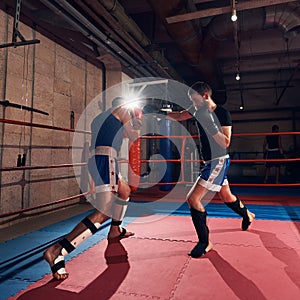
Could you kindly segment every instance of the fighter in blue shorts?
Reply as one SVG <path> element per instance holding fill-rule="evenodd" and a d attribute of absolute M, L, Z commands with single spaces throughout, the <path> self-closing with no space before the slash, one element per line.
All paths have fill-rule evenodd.
<path fill-rule="evenodd" d="M 65 269 L 65 265 L 64 256 L 74 250 L 77 246 L 88 238 L 100 228 L 101 224 L 110 218 L 112 218 L 111 226 L 108 235 L 108 239 L 121 238 L 132 236 L 133 233 L 120 226 L 124 217 L 128 204 L 130 192 L 130 187 L 122 178 L 119 172 L 117 161 L 117 156 L 122 144 L 124 133 L 133 141 L 138 138 L 142 117 L 141 110 L 130 108 L 125 105 L 126 101 L 122 97 L 118 97 L 113 100 L 111 108 L 104 112 L 99 114 L 91 123 L 91 136 L 90 157 L 88 163 L 88 168 L 95 185 L 95 198 L 90 201 L 97 210 L 85 218 L 68 234 L 59 242 L 47 249 L 44 253 L 45 260 L 49 263 L 54 278 L 58 280 L 66 279 L 69 276 Z"/>
<path fill-rule="evenodd" d="M 226 205 L 243 218 L 242 223 L 242 230 L 247 230 L 249 226 L 256 216 L 248 210 L 236 196 L 232 194 L 227 178 L 227 173 L 230 163 L 230 159 L 227 150 L 231 142 L 232 126 L 231 117 L 229 111 L 215 103 L 212 98 L 212 91 L 209 85 L 204 82 L 197 82 L 189 89 L 188 94 L 193 104 L 189 109 L 178 112 L 174 112 L 168 113 L 168 118 L 182 121 L 193 117 L 195 118 L 200 138 L 201 150 L 202 157 L 204 161 L 204 166 L 199 176 L 187 196 L 187 200 L 189 205 L 193 223 L 196 230 L 199 241 L 189 254 L 196 259 L 211 250 L 213 246 L 209 238 L 209 230 L 206 221 L 207 213 L 203 204 L 204 198 L 211 192 L 216 192 Z"/>

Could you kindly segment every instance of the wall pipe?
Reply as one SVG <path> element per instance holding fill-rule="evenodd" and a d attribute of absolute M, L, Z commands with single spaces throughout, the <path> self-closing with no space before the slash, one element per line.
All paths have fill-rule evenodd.
<path fill-rule="evenodd" d="M 5 99 L 6 97 L 7 76 L 8 58 L 8 48 L 5 48 L 4 53 L 3 64 L 3 78 L 2 89 L 1 93 L 2 99 Z M 1 146 L 0 151 L 0 167 L 2 167 L 3 159 L 3 147 L 4 139 L 5 125 L 1 123 L 0 128 L 1 132 L 0 143 Z M 8 40 L 8 32 L 9 18 L 7 12 L 5 15 L 5 20 L 4 39 L 6 43 Z M 2 192 L 0 187 L 0 210 L 2 206 Z M 5 118 L 5 110 L 4 107 L 0 115 L 1 118 Z M 2 175 L 0 172 L 0 185 L 2 185 Z"/>
<path fill-rule="evenodd" d="M 149 76 L 152 75 L 145 70 L 144 73 L 136 69 L 136 62 L 129 56 L 125 54 L 127 53 L 122 53 L 122 55 L 118 54 L 118 52 L 122 52 L 122 49 L 118 47 L 115 43 L 112 43 L 111 47 L 108 47 L 105 41 L 107 37 L 94 26 L 85 18 L 77 11 L 73 7 L 69 7 L 68 10 L 72 11 L 77 17 L 81 19 L 81 24 L 71 15 L 66 11 L 61 9 L 55 4 L 48 0 L 40 0 L 44 4 L 56 13 L 64 18 L 64 19 L 97 45 L 105 49 L 109 53 L 111 53 L 118 58 L 125 67 L 129 68 L 133 66 L 133 71 L 136 76 L 145 76 L 145 72 L 148 77 Z M 66 8 L 68 5 L 64 0 L 62 3 Z M 84 23 L 88 27 L 83 26 Z"/>
<path fill-rule="evenodd" d="M 102 111 L 105 111 L 106 109 L 106 93 L 105 93 L 107 85 L 107 84 L 106 67 L 104 63 L 102 62 L 101 61 L 102 69 Z"/>
<path fill-rule="evenodd" d="M 158 64 L 132 36 L 132 35 L 127 32 L 122 24 L 118 22 L 115 22 L 115 18 L 106 10 L 100 2 L 96 1 L 87 1 L 75 0 L 76 5 L 83 11 L 85 11 L 90 17 L 94 19 L 96 23 L 100 25 L 107 36 L 107 39 L 112 40 L 118 40 L 123 48 L 128 52 L 128 54 L 134 57 L 139 61 L 138 64 L 147 66 L 148 70 L 154 72 L 152 73 L 162 77 L 166 76 L 169 77 L 169 74 L 160 66 Z M 101 18 L 98 17 L 101 15 Z"/>
<path fill-rule="evenodd" d="M 99 30 L 91 23 L 78 11 L 71 5 L 67 2 L 62 0 L 53 0 L 57 3 L 67 11 L 71 12 L 71 15 L 76 17 L 82 24 L 97 36 L 99 36 L 101 40 L 105 43 L 107 36 L 105 35 Z M 126 60 L 130 62 L 132 66 L 136 69 L 143 69 L 143 76 L 150 76 L 154 75 L 149 72 L 144 66 L 139 64 L 134 60 L 133 60 L 131 56 L 126 53 L 112 40 L 110 45 L 117 54 L 114 55 L 120 60 L 120 56 L 124 57 L 125 55 Z M 172 67 L 169 62 L 165 59 L 155 50 L 151 51 L 150 49 L 150 56 L 153 51 L 156 61 L 160 64 L 164 64 L 162 65 L 168 69 L 168 73 L 172 73 L 172 77 L 178 80 L 182 78 L 178 74 Z M 131 20 L 128 17 L 126 18 L 126 14 L 121 13 L 120 15 L 124 17 L 121 19 L 122 25 L 126 27 L 127 25 L 126 20 Z M 114 6 L 118 9 L 109 12 L 113 13 L 112 14 L 116 13 L 121 12 L 121 7 L 116 1 L 117 5 Z M 136 30 L 132 32 L 138 32 L 137 27 L 135 23 L 130 27 Z M 140 31 L 145 39 L 147 37 Z M 147 46 L 151 46 L 148 43 Z M 130 24 L 133 22 L 129 22 Z M 118 53 L 122 53 L 121 55 Z"/>
<path fill-rule="evenodd" d="M 170 24 L 165 21 L 167 17 L 187 12 L 186 5 L 187 2 L 183 0 L 166 0 L 159 2 L 155 0 L 148 0 L 154 10 L 164 24 L 169 33 L 177 43 L 186 59 L 199 75 L 199 79 L 208 81 L 214 89 L 222 89 L 224 85 L 219 65 L 215 59 L 216 50 L 221 46 L 223 41 L 233 34 L 233 29 L 232 22 L 228 22 L 229 15 L 225 14 L 212 18 L 207 27 L 207 34 L 203 36 L 200 27 L 198 29 L 189 21 Z M 277 6 L 273 13 L 269 7 L 264 10 L 256 10 L 255 13 L 247 12 L 243 12 L 243 30 L 247 30 L 260 29 L 266 27 L 273 27 L 276 25 L 284 30 L 285 34 L 298 32 L 300 21 L 299 5 L 291 3 L 287 5 Z M 226 97 L 225 91 L 223 91 L 224 96 Z"/>
<path fill-rule="evenodd" d="M 98 0 L 107 10 L 111 14 L 120 22 L 127 32 L 129 32 L 142 47 L 147 48 L 149 53 L 155 61 L 164 68 L 166 68 L 167 72 L 174 80 L 183 81 L 182 77 L 181 77 L 173 67 L 161 53 L 159 50 L 155 49 L 148 38 L 143 32 L 136 24 L 125 12 L 123 8 L 118 1 L 112 0 Z M 165 3 L 162 0 L 160 3 L 161 4 Z"/>

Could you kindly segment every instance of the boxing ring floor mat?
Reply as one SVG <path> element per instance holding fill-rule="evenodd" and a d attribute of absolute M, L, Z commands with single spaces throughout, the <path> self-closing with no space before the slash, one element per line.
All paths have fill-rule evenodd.
<path fill-rule="evenodd" d="M 98 235 L 92 237 L 90 248 L 82 250 L 66 263 L 66 267 L 71 276 L 63 281 L 54 281 L 49 273 L 19 292 L 15 296 L 2 299 L 44 299 L 102 299 L 181 299 L 227 299 L 272 299 L 300 299 L 300 244 L 299 233 L 300 223 L 296 221 L 255 220 L 248 231 L 240 231 L 241 219 L 233 218 L 221 218 L 209 217 L 208 222 L 214 249 L 199 259 L 193 259 L 187 255 L 197 240 L 191 219 L 188 215 L 183 216 L 173 215 L 162 215 L 147 223 L 142 219 L 128 220 L 127 229 L 135 232 L 135 236 L 109 244 L 105 238 L 108 226 Z M 42 267 L 49 267 L 45 262 L 41 261 Z M 31 277 L 30 270 L 26 276 Z M 101 241 L 95 244 L 96 239 Z M 28 268 L 35 272 L 34 268 Z"/>

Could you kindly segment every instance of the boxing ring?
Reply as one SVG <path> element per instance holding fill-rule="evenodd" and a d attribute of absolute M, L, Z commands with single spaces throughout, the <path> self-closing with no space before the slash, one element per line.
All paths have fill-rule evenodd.
<path fill-rule="evenodd" d="M 194 179 L 183 172 L 176 181 L 152 182 L 148 176 L 140 177 L 138 188 L 132 195 L 131 200 L 132 204 L 149 205 L 149 211 L 154 218 L 150 221 L 144 222 L 144 215 L 139 216 L 130 204 L 123 223 L 128 230 L 135 232 L 133 237 L 109 243 L 106 238 L 109 226 L 108 222 L 104 223 L 98 232 L 66 257 L 66 267 L 71 276 L 63 281 L 53 281 L 49 266 L 42 258 L 42 252 L 71 230 L 81 220 L 93 210 L 88 211 L 0 243 L 0 299 L 123 299 L 245 299 L 298 299 L 300 295 L 300 219 L 299 182 L 291 182 L 274 184 L 235 182 L 230 181 L 232 189 L 257 217 L 248 231 L 241 231 L 240 227 L 241 219 L 215 197 L 206 205 L 211 238 L 215 248 L 199 259 L 193 259 L 187 255 L 198 240 L 190 216 L 189 209 L 184 199 Z M 195 175 L 202 161 L 195 157 L 187 157 L 185 152 L 188 139 L 193 137 L 171 136 L 181 140 L 180 158 L 172 159 L 146 159 L 136 156 L 128 160 L 119 160 L 120 164 L 150 164 L 155 167 L 163 162 L 175 163 L 179 166 L 196 164 Z M 61 203 L 66 204 L 74 200 L 93 194 L 93 184 L 89 191 L 53 202 L 0 215 L 0 218 L 7 218 Z M 81 167 L 87 165 L 83 162 L 77 166 L 72 164 L 45 166 L 28 166 L 1 169 L 1 173 L 28 169 Z M 248 163 L 263 164 L 267 159 L 232 159 L 232 165 Z M 298 162 L 300 158 L 286 158 L 273 161 L 292 164 Z M 235 134 L 232 136 L 250 136 L 265 135 L 269 133 L 255 133 L 251 134 Z M 280 135 L 300 134 L 299 132 L 279 132 Z M 169 137 L 146 137 L 140 139 L 165 139 Z M 174 194 L 170 192 L 175 184 L 179 185 Z M 164 191 L 161 186 L 172 186 Z"/>

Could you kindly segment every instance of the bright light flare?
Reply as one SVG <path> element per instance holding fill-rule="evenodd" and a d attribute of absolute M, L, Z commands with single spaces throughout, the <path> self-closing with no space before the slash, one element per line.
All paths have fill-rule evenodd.
<path fill-rule="evenodd" d="M 133 109 L 139 107 L 141 107 L 141 103 L 142 97 L 140 93 L 129 92 L 129 94 L 127 91 L 126 95 L 122 95 L 122 97 L 125 99 L 126 107 Z"/>

